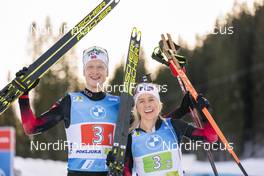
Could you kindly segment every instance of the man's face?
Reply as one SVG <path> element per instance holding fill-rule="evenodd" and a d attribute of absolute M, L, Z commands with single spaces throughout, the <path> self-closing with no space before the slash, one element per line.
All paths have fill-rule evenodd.
<path fill-rule="evenodd" d="M 100 91 L 101 91 L 100 89 L 105 81 L 107 76 L 108 76 L 107 68 L 106 65 L 100 60 L 96 59 L 88 62 L 85 66 L 84 70 L 84 74 L 86 81 L 86 85 L 88 89 L 95 92 Z"/>

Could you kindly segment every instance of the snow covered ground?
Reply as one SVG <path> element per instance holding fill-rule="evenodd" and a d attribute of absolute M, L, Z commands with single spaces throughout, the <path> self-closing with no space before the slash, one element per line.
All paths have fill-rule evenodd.
<path fill-rule="evenodd" d="M 19 176 L 48 176 L 46 175 L 53 176 L 66 176 L 67 170 L 67 163 L 59 161 L 46 160 L 26 158 L 16 157 L 15 160 L 15 169 L 22 174 Z M 200 162 L 196 160 L 194 155 L 183 155 L 183 166 L 186 172 L 187 176 L 213 176 L 213 175 L 209 162 Z M 250 176 L 264 176 L 264 158 L 262 159 L 247 159 L 241 161 L 244 167 Z M 227 162 L 216 162 L 216 166 L 221 176 L 241 176 L 242 174 L 237 165 L 232 161 Z"/>
<path fill-rule="evenodd" d="M 15 160 L 14 164 L 15 170 L 19 171 L 22 174 L 20 175 L 16 175 L 19 176 L 66 176 L 67 174 L 67 163 L 65 162 L 49 160 L 45 160 L 37 159 L 26 158 L 16 157 Z"/>
<path fill-rule="evenodd" d="M 213 173 L 209 162 L 203 162 L 197 161 L 195 155 L 184 155 L 183 158 L 183 166 L 187 174 L 191 176 L 209 176 L 209 173 L 211 174 L 210 176 L 211 176 L 215 175 Z M 264 158 L 260 159 L 252 159 L 254 158 L 250 159 L 241 160 L 241 162 L 243 166 L 249 175 L 250 176 L 263 176 L 264 174 Z M 229 161 L 227 162 L 216 162 L 216 166 L 221 176 L 241 176 L 243 175 L 240 170 L 237 164 L 233 161 Z"/>

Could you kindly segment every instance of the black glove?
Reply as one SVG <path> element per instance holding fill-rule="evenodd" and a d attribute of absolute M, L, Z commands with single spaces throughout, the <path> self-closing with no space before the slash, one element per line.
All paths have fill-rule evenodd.
<path fill-rule="evenodd" d="M 201 94 L 199 94 L 197 98 L 196 108 L 200 110 L 204 108 L 204 107 L 209 108 L 210 106 L 210 104 L 208 100 Z"/>
<path fill-rule="evenodd" d="M 16 73 L 16 77 L 19 77 L 23 75 L 27 72 L 28 68 L 26 67 L 24 67 Z M 41 79 L 36 79 L 36 80 L 31 86 L 24 94 L 28 94 L 28 92 L 37 86 L 40 80 Z"/>
<path fill-rule="evenodd" d="M 112 164 L 115 160 L 115 156 L 114 156 L 112 151 L 109 151 L 107 155 L 106 161 L 106 165 L 109 166 L 111 162 Z"/>
<path fill-rule="evenodd" d="M 204 97 L 203 96 L 202 94 L 199 94 L 197 98 L 196 109 L 197 109 L 199 114 L 200 114 L 201 120 L 203 123 L 207 122 L 207 119 L 202 111 L 202 110 L 205 106 L 211 114 L 213 111 L 211 107 L 210 108 L 210 104 L 208 100 Z"/>
<path fill-rule="evenodd" d="M 18 71 L 15 75 L 17 76 L 15 77 L 19 77 L 23 75 L 27 72 L 28 68 L 27 67 L 23 67 L 22 69 Z"/>

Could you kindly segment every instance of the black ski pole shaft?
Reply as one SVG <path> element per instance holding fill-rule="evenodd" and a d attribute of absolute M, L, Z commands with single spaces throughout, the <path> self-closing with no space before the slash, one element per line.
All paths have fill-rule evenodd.
<path fill-rule="evenodd" d="M 219 176 L 215 163 L 212 152 L 210 151 L 212 150 L 207 150 L 209 151 L 206 151 L 208 159 L 213 171 L 215 176 Z M 200 128 L 202 128 L 203 127 L 201 122 L 197 114 L 197 112 L 191 108 L 189 107 L 192 117 L 192 118 L 196 125 L 197 126 Z M 180 85 L 181 89 L 184 94 L 187 92 L 186 89 L 183 84 L 179 76 L 177 76 L 178 81 Z"/>

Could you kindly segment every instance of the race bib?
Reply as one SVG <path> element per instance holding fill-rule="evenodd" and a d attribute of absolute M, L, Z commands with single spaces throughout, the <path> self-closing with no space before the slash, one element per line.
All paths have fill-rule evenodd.
<path fill-rule="evenodd" d="M 81 125 L 81 141 L 83 145 L 101 145 L 112 146 L 113 142 L 114 125 L 112 124 L 83 124 L 85 125 Z"/>
<path fill-rule="evenodd" d="M 165 153 L 161 153 L 149 156 L 143 158 L 144 170 L 147 173 L 159 171 L 163 170 L 167 170 L 172 169 L 173 165 L 172 157 L 171 152 L 163 152 Z"/>

